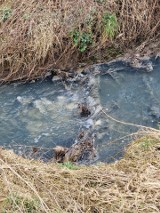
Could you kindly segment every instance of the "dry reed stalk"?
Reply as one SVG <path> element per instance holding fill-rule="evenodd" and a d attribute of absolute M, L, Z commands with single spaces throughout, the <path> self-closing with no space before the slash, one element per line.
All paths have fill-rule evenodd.
<path fill-rule="evenodd" d="M 37 78 L 45 75 L 46 70 L 55 68 L 66 69 L 77 66 L 79 62 L 95 57 L 95 60 L 103 60 L 118 52 L 123 51 L 128 48 L 133 48 L 145 43 L 146 46 L 151 39 L 153 43 L 154 40 L 159 38 L 160 19 L 160 4 L 158 0 L 144 0 L 136 1 L 132 0 L 110 1 L 81 1 L 69 0 L 57 1 L 43 0 L 37 1 L 33 0 L 29 1 L 23 0 L 8 0 L 0 2 L 0 82 L 6 82 L 16 80 L 24 80 Z M 104 31 L 103 21 L 105 13 L 115 14 L 118 21 L 118 28 L 116 34 L 113 38 L 109 38 Z M 71 36 L 75 29 L 82 35 L 85 33 L 92 33 L 92 44 L 88 45 L 86 51 L 82 53 L 75 44 Z"/>
<path fill-rule="evenodd" d="M 129 146 L 123 159 L 113 164 L 102 164 L 90 166 L 79 166 L 79 170 L 73 170 L 51 163 L 45 164 L 41 162 L 28 160 L 15 155 L 11 151 L 1 150 L 1 157 L 0 166 L 1 170 L 0 181 L 0 188 L 2 189 L 0 192 L 0 207 L 7 210 L 6 212 L 29 212 L 25 203 L 27 199 L 31 201 L 37 199 L 37 193 L 47 206 L 46 211 L 51 212 L 82 212 L 86 213 L 101 212 L 127 212 L 140 213 L 144 212 L 148 213 L 159 212 L 160 208 L 159 204 L 160 196 L 160 178 L 159 174 L 160 170 L 159 162 L 160 158 L 159 150 L 160 142 L 160 137 L 150 137 L 146 136 L 134 142 Z M 37 207 L 32 206 L 32 212 L 45 212 L 40 202 Z M 11 194 L 16 196 L 20 199 L 19 203 L 14 197 L 14 202 L 4 202 Z M 145 143 L 149 145 L 144 146 Z"/>

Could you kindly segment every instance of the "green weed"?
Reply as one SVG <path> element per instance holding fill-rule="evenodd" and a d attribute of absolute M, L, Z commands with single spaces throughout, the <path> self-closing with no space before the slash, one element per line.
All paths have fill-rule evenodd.
<path fill-rule="evenodd" d="M 38 200 L 32 200 L 26 199 L 23 201 L 24 209 L 27 211 L 25 212 L 31 213 L 37 209 L 39 204 L 37 201 Z"/>
<path fill-rule="evenodd" d="M 86 51 L 93 42 L 92 37 L 92 33 L 82 32 L 77 31 L 79 30 L 74 30 L 74 31 L 70 33 L 70 35 L 72 39 L 74 45 L 78 47 L 79 51 L 83 53 L 84 52 Z"/>
<path fill-rule="evenodd" d="M 95 0 L 95 2 L 100 3 L 101 3 L 101 4 L 105 2 L 105 0 Z"/>
<path fill-rule="evenodd" d="M 5 8 L 0 11 L 1 15 L 1 21 L 5 22 L 5 21 L 9 20 L 8 19 L 11 15 L 12 14 L 12 10 L 9 8 Z"/>
<path fill-rule="evenodd" d="M 108 38 L 113 39 L 115 37 L 118 27 L 117 19 L 115 15 L 113 14 L 111 14 L 107 12 L 105 12 L 102 18 L 102 23 L 105 36 L 110 37 Z"/>
<path fill-rule="evenodd" d="M 76 165 L 71 162 L 66 162 L 62 164 L 61 163 L 61 168 L 67 168 L 71 170 L 79 170 L 80 168 L 80 167 Z"/>
<path fill-rule="evenodd" d="M 33 213 L 37 212 L 37 210 L 39 207 L 39 201 L 36 199 L 30 199 L 21 197 L 16 194 L 10 194 L 7 199 L 6 204 L 7 205 L 5 205 L 7 209 L 8 209 L 8 208 L 13 210 L 14 211 L 22 209 L 24 212 L 29 213 Z M 3 211 L 6 212 L 6 210 Z"/>
<path fill-rule="evenodd" d="M 148 150 L 151 145 L 152 144 L 150 140 L 147 139 L 145 140 L 142 142 L 141 142 L 140 146 L 141 144 L 141 146 L 144 150 Z"/>

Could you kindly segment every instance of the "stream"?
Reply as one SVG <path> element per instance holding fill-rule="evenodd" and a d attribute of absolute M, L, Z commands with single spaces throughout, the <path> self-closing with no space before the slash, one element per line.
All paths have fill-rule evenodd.
<path fill-rule="evenodd" d="M 1 120 L 0 125 L 0 145 L 7 149 L 11 149 L 19 155 L 29 154 L 30 147 L 37 147 L 42 150 L 40 158 L 44 160 L 49 159 L 53 157 L 53 153 L 52 149 L 57 145 L 62 146 L 69 147 L 74 144 L 78 135 L 82 131 L 88 131 L 92 137 L 93 133 L 95 137 L 94 145 L 97 151 L 97 155 L 93 162 L 110 162 L 120 159 L 123 155 L 125 147 L 133 140 L 132 134 L 140 129 L 136 125 L 136 124 L 155 128 L 159 128 L 160 114 L 160 59 L 151 58 L 151 59 L 142 60 L 141 64 L 153 66 L 153 70 L 149 71 L 143 66 L 139 68 L 133 67 L 127 62 L 120 60 L 104 64 L 98 64 L 86 69 L 73 78 L 70 78 L 66 81 L 55 77 L 51 78 L 50 76 L 44 80 L 40 80 L 28 83 L 14 83 L 0 86 L 0 100 L 1 104 L 0 109 Z M 81 116 L 78 105 L 83 103 L 86 104 L 91 114 L 85 117 Z M 124 123 L 131 123 L 135 125 L 127 125 Z"/>

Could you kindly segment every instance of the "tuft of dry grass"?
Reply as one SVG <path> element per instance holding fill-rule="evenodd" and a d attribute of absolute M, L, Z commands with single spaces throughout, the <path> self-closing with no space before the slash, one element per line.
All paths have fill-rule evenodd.
<path fill-rule="evenodd" d="M 22 80 L 33 79 L 45 75 L 46 70 L 51 69 L 64 69 L 66 70 L 77 67 L 79 62 L 89 61 L 102 61 L 116 56 L 127 49 L 140 46 L 139 52 L 150 42 L 160 38 L 160 4 L 159 0 L 141 0 L 137 1 L 131 0 L 122 0 L 118 1 L 114 0 L 109 1 L 93 0 L 84 1 L 66 0 L 59 1 L 41 0 L 38 1 L 34 0 L 29 1 L 25 0 L 0 0 L 0 82 L 6 82 L 16 80 Z"/>
<path fill-rule="evenodd" d="M 124 158 L 112 164 L 104 164 L 100 163 L 96 165 L 88 166 L 77 166 L 75 171 L 71 165 L 70 166 L 51 163 L 46 164 L 39 161 L 28 160 L 14 154 L 13 152 L 1 149 L 0 152 L 0 204 L 1 212 L 22 212 L 26 213 L 31 212 L 44 212 L 53 213 L 57 212 L 84 213 L 104 213 L 108 212 L 113 213 L 119 212 L 130 213 L 128 212 L 137 213 L 156 213 L 160 212 L 160 164 L 160 136 L 156 133 L 155 135 L 142 137 L 142 138 L 135 141 L 127 148 Z"/>

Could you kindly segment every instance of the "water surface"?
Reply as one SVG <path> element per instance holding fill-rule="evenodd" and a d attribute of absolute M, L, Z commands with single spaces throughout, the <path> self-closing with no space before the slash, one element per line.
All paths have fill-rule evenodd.
<path fill-rule="evenodd" d="M 96 110 L 102 108 L 107 114 L 120 121 L 157 128 L 160 116 L 160 60 L 153 59 L 146 62 L 152 64 L 153 68 L 153 72 L 148 72 L 144 69 L 139 69 L 133 68 L 123 61 L 119 61 L 95 66 L 101 72 L 97 75 L 94 75 L 94 71 L 88 74 L 84 74 L 80 82 L 71 82 L 67 84 L 61 81 L 51 81 L 51 79 L 47 79 L 43 81 L 38 81 L 34 83 L 29 83 L 21 84 L 15 83 L 8 85 L 4 85 L 0 87 L 0 100 L 1 104 L 0 111 L 1 118 L 0 127 L 0 136 L 1 138 L 0 145 L 14 150 L 21 155 L 24 151 L 24 147 L 29 146 L 43 147 L 49 149 L 59 145 L 70 147 L 75 141 L 77 136 L 82 129 L 96 134 L 96 140 L 95 145 L 98 152 L 98 158 L 95 160 L 108 162 L 121 157 L 125 146 L 130 142 L 131 138 L 119 139 L 138 130 L 138 128 L 132 126 L 128 126 L 110 119 L 101 111 L 96 112 L 100 112 L 95 114 Z M 78 109 L 78 103 L 86 102 L 92 111 L 91 116 L 85 118 L 81 118 Z"/>

